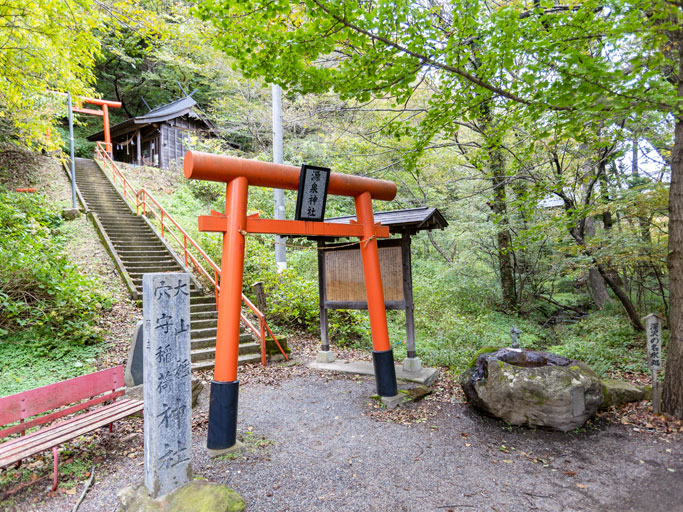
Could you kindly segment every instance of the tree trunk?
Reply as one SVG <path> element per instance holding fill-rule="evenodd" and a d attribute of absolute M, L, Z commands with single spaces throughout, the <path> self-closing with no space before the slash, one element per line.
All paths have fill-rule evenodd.
<path fill-rule="evenodd" d="M 610 299 L 605 283 L 597 268 L 590 268 L 588 277 L 590 293 L 596 307 L 601 310 Z"/>
<path fill-rule="evenodd" d="M 496 243 L 503 304 L 506 311 L 515 311 L 517 307 L 517 302 L 513 260 L 512 237 L 509 227 L 509 222 L 507 209 L 505 163 L 503 154 L 500 145 L 503 135 L 496 132 L 492 101 L 489 99 L 481 103 L 481 122 L 483 126 L 482 134 L 485 138 L 485 147 L 487 152 L 489 171 L 492 180 L 493 196 L 492 201 L 488 203 L 496 219 L 497 224 Z"/>
<path fill-rule="evenodd" d="M 594 267 L 589 269 L 589 278 L 588 283 L 591 296 L 595 305 L 599 309 L 603 309 L 604 306 L 610 299 L 605 283 L 605 282 L 597 268 Z M 591 237 L 595 235 L 595 227 L 594 220 L 591 216 L 586 218 L 585 231 L 586 237 Z"/>
<path fill-rule="evenodd" d="M 672 152 L 670 193 L 669 198 L 669 224 L 668 253 L 667 262 L 669 274 L 670 336 L 667 353 L 663 391 L 662 407 L 663 411 L 677 418 L 683 419 L 683 178 L 683 119 L 679 118 L 676 123 L 674 148 Z M 683 82 L 679 82 L 678 89 L 679 97 L 683 96 Z M 683 54 L 680 58 L 680 72 L 683 73 Z"/>
<path fill-rule="evenodd" d="M 498 220 L 497 233 L 497 250 L 503 303 L 507 310 L 516 310 L 517 300 L 515 293 L 514 272 L 512 260 L 512 240 L 508 224 L 504 166 L 503 155 L 498 147 L 489 147 L 489 154 L 491 165 L 493 192 L 493 199 L 489 206 Z"/>
<path fill-rule="evenodd" d="M 580 247 L 585 255 L 591 258 L 596 268 L 607 285 L 613 292 L 624 308 L 634 328 L 639 331 L 644 331 L 644 327 L 641 321 L 637 311 L 629 297 L 619 285 L 612 278 L 609 273 L 598 261 L 591 251 L 586 246 L 585 240 L 579 227 L 576 226 L 569 229 L 571 235 Z"/>
<path fill-rule="evenodd" d="M 671 180 L 669 196 L 668 252 L 667 261 L 669 276 L 669 296 L 670 314 L 669 318 L 670 338 L 668 346 L 662 402 L 662 410 L 677 418 L 683 419 L 683 174 L 683 118 L 680 114 L 676 116 L 675 137 L 671 161 Z M 677 94 L 678 98 L 683 98 L 683 31 L 679 30 L 669 35 L 678 48 L 678 73 Z"/>
<path fill-rule="evenodd" d="M 644 327 L 641 321 L 637 311 L 631 300 L 622 288 L 613 280 L 609 274 L 601 265 L 597 265 L 597 269 L 604 280 L 620 301 L 626 312 L 634 328 L 639 331 L 644 331 Z"/>

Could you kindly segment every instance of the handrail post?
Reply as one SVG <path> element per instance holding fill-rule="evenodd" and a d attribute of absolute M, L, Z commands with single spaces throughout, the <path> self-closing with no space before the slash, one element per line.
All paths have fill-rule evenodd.
<path fill-rule="evenodd" d="M 219 303 L 219 279 L 218 272 L 215 268 L 214 270 L 215 294 L 216 304 L 216 308 L 218 311 Z"/>

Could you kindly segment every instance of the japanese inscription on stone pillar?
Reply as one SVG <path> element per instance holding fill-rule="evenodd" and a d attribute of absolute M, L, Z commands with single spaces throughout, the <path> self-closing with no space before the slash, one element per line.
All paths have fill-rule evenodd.
<path fill-rule="evenodd" d="M 191 480 L 191 371 L 190 348 L 190 290 L 188 273 L 152 273 L 143 275 L 144 364 L 144 423 L 145 485 L 153 498 L 167 494 Z"/>
<path fill-rule="evenodd" d="M 647 347 L 648 365 L 651 370 L 660 370 L 662 366 L 661 355 L 661 348 L 662 344 L 661 335 L 661 319 L 654 314 L 650 314 L 645 319 L 645 324 L 647 340 Z"/>

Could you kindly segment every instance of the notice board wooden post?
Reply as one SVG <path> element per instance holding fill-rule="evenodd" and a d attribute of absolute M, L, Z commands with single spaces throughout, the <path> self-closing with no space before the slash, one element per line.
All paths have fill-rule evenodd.
<path fill-rule="evenodd" d="M 405 306 L 407 358 L 416 358 L 415 338 L 414 307 L 412 288 L 411 242 L 410 236 L 407 232 L 403 232 L 401 240 L 403 275 L 404 294 Z"/>
<path fill-rule="evenodd" d="M 318 275 L 323 277 L 319 277 L 319 301 L 320 321 L 321 343 L 321 350 L 324 352 L 329 352 L 330 348 L 329 337 L 329 326 L 327 309 L 325 306 L 325 280 L 324 282 L 325 269 L 323 249 L 325 246 L 325 241 L 321 239 L 318 242 Z"/>

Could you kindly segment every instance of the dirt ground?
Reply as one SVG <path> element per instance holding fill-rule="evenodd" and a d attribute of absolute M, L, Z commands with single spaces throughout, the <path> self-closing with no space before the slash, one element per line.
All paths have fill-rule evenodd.
<path fill-rule="evenodd" d="M 679 424 L 648 415 L 645 403 L 610 411 L 578 431 L 567 433 L 513 427 L 481 415 L 462 402 L 462 395 L 452 378 L 441 372 L 433 394 L 421 402 L 391 411 L 379 407 L 370 397 L 375 391 L 374 379 L 319 372 L 301 364 L 316 349 L 312 340 L 294 342 L 294 363 L 242 368 L 238 429 L 246 448 L 241 455 L 211 460 L 205 453 L 208 401 L 206 388 L 193 415 L 193 467 L 196 475 L 231 486 L 245 498 L 248 511 L 439 511 L 482 510 L 505 511 L 683 511 L 683 435 Z M 65 467 L 95 467 L 95 479 L 79 508 L 80 512 L 117 511 L 116 491 L 143 478 L 142 419 L 132 418 L 117 423 L 114 434 L 103 431 L 64 447 Z M 50 457 L 48 453 L 26 461 L 24 472 L 33 471 L 35 483 L 4 498 L 4 510 L 49 512 L 73 509 L 91 472 L 70 471 L 56 493 L 49 492 Z M 0 487 L 0 498 L 20 485 L 7 474 L 0 476 L 11 483 Z"/>

